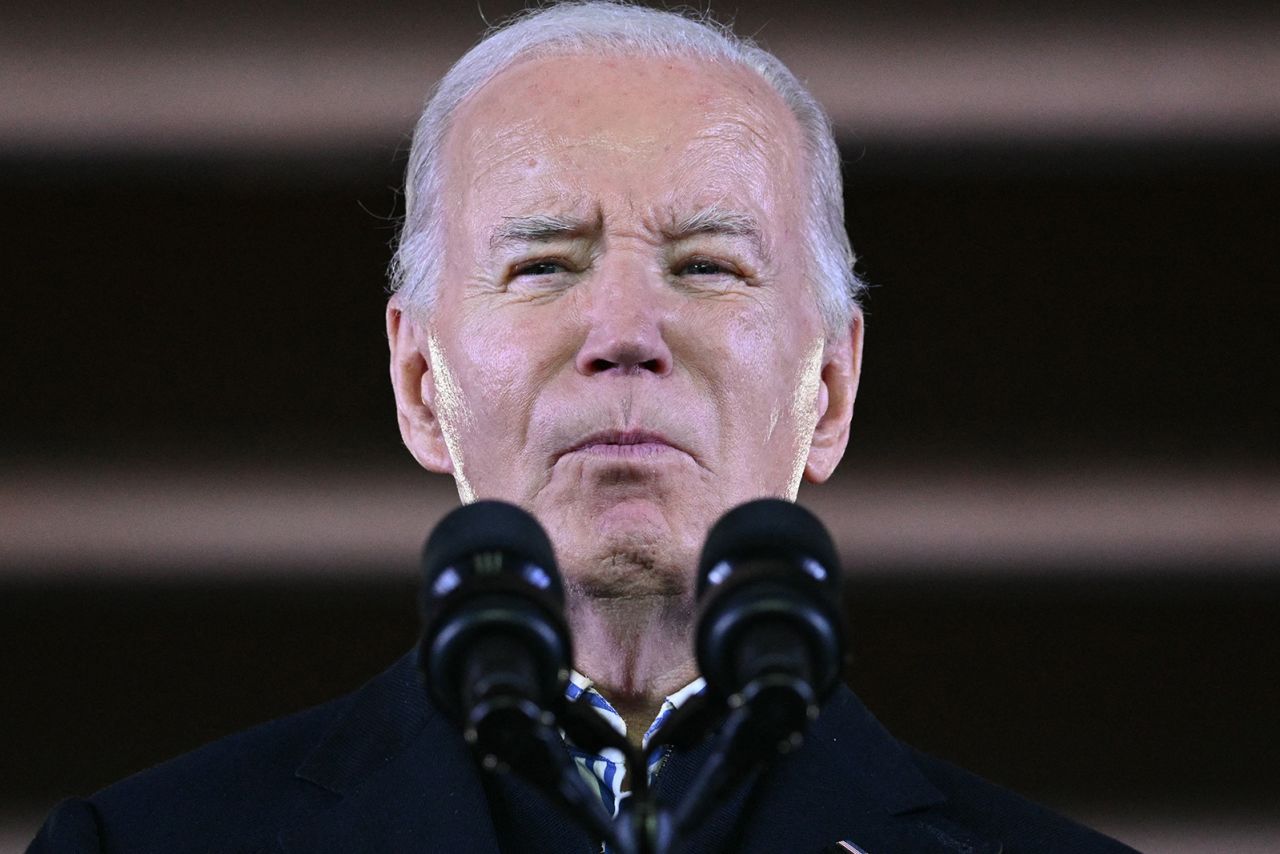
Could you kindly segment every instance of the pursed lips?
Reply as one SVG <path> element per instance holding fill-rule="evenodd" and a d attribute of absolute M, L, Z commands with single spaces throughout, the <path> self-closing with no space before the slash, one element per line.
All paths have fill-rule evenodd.
<path fill-rule="evenodd" d="M 683 449 L 661 434 L 652 431 L 638 430 L 628 431 L 602 431 L 588 435 L 562 452 L 559 457 L 576 454 L 615 460 L 645 460 L 676 452 L 691 456 Z"/>

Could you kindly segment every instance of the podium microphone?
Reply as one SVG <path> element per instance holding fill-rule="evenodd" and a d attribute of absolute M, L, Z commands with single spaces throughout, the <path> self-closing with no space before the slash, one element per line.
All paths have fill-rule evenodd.
<path fill-rule="evenodd" d="M 823 524 L 807 510 L 787 501 L 763 498 L 730 510 L 710 530 L 701 555 L 697 583 L 700 611 L 695 640 L 697 662 L 707 684 L 706 691 L 678 708 L 650 741 L 650 750 L 665 743 L 686 750 L 714 729 L 714 749 L 669 821 L 669 829 L 653 848 L 663 852 L 698 825 L 731 791 L 801 744 L 805 730 L 839 681 L 844 655 L 844 635 L 838 600 L 840 577 L 836 549 Z"/>
<path fill-rule="evenodd" d="M 550 541 L 536 518 L 518 507 L 498 501 L 480 501 L 452 510 L 427 538 L 422 557 L 423 581 L 420 600 L 424 629 L 419 648 L 419 665 L 432 701 L 463 730 L 463 736 L 487 772 L 512 771 L 525 779 L 599 839 L 608 840 L 618 851 L 627 852 L 626 840 L 620 839 L 599 798 L 586 785 L 563 744 L 557 725 L 591 736 L 593 723 L 608 727 L 595 717 L 583 726 L 564 702 L 572 659 L 569 630 L 563 614 L 564 592 Z"/>
<path fill-rule="evenodd" d="M 535 719 L 559 703 L 567 684 L 571 657 L 569 632 L 562 613 L 564 595 L 551 544 L 541 526 L 530 514 L 511 504 L 482 500 L 451 511 L 432 532 L 423 549 L 421 604 L 424 628 L 419 661 L 429 691 L 437 706 L 462 726 L 467 741 L 477 748 L 487 766 L 502 760 L 501 743 L 510 732 L 512 719 Z"/>
<path fill-rule="evenodd" d="M 844 641 L 839 607 L 840 573 L 836 550 L 827 530 L 813 514 L 792 502 L 776 499 L 762 499 L 743 504 L 724 515 L 710 530 L 700 560 L 697 590 L 701 608 L 696 641 L 697 659 L 710 691 L 735 706 L 765 692 L 795 713 L 811 717 L 838 683 L 843 663 Z M 803 719 L 798 719 L 788 738 L 804 729 Z"/>

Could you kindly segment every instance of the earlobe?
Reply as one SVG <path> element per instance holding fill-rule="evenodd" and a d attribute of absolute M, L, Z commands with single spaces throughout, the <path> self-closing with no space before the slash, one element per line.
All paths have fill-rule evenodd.
<path fill-rule="evenodd" d="M 394 296 L 387 306 L 386 318 L 388 341 L 390 352 L 390 375 L 396 402 L 399 426 L 403 442 L 420 465 L 432 472 L 452 474 L 454 469 L 435 406 L 435 389 L 425 334 L 419 321 L 401 307 Z"/>
<path fill-rule="evenodd" d="M 863 339 L 863 315 L 856 310 L 846 333 L 828 340 L 824 355 L 817 400 L 817 420 L 804 473 L 805 480 L 821 484 L 831 476 L 843 455 L 847 445 L 853 411 L 860 375 Z"/>

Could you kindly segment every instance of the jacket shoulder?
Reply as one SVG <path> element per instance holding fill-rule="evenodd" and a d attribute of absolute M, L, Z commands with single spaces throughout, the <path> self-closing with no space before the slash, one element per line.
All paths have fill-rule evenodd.
<path fill-rule="evenodd" d="M 1134 849 L 957 766 L 910 748 L 914 763 L 926 777 L 947 798 L 940 811 L 959 825 L 979 830 L 1003 841 L 1002 854 L 1134 854 Z"/>
<path fill-rule="evenodd" d="M 355 695 L 349 695 L 223 738 L 112 784 L 87 799 L 66 801 L 51 813 L 32 845 L 31 851 L 120 851 L 139 852 L 234 851 L 268 847 L 267 840 L 282 826 L 332 801 L 336 796 L 295 774 L 301 763 L 351 704 Z"/>

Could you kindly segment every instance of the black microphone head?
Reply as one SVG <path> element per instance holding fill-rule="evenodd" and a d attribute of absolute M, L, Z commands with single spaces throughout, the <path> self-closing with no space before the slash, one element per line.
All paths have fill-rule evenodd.
<path fill-rule="evenodd" d="M 506 562 L 497 564 L 495 568 L 520 572 L 524 566 L 540 568 L 544 574 L 531 573 L 527 581 L 545 592 L 558 603 L 563 604 L 563 590 L 550 540 L 542 526 L 530 513 L 515 505 L 495 500 L 482 500 L 458 507 L 445 516 L 432 531 L 424 545 L 421 563 L 424 580 L 424 602 L 449 594 L 461 580 L 445 575 L 448 570 L 484 554 L 497 554 L 506 558 Z"/>
<path fill-rule="evenodd" d="M 717 567 L 726 562 L 731 565 L 746 560 L 776 559 L 801 562 L 806 572 L 829 589 L 832 596 L 838 595 L 840 584 L 839 562 L 835 546 L 826 528 L 814 514 L 793 502 L 774 498 L 752 500 L 728 511 L 711 527 L 701 554 L 697 578 L 697 597 L 702 600 L 709 589 L 728 580 L 723 571 L 717 573 Z"/>
<path fill-rule="evenodd" d="M 440 708 L 463 723 L 484 693 L 498 690 L 515 693 L 543 709 L 555 703 L 563 693 L 572 659 L 569 631 L 563 613 L 563 588 L 549 538 L 537 520 L 523 509 L 503 502 L 487 500 L 465 505 L 449 513 L 430 534 L 423 549 L 421 603 L 424 630 L 418 660 L 428 690 Z"/>
<path fill-rule="evenodd" d="M 695 642 L 697 661 L 711 693 L 724 699 L 739 693 L 752 682 L 768 674 L 783 674 L 807 685 L 815 700 L 820 701 L 838 684 L 844 656 L 844 629 L 839 606 L 840 570 L 835 546 L 825 527 L 811 512 L 791 502 L 777 499 L 759 499 L 730 510 L 711 528 L 701 555 L 697 583 L 700 612 Z"/>

